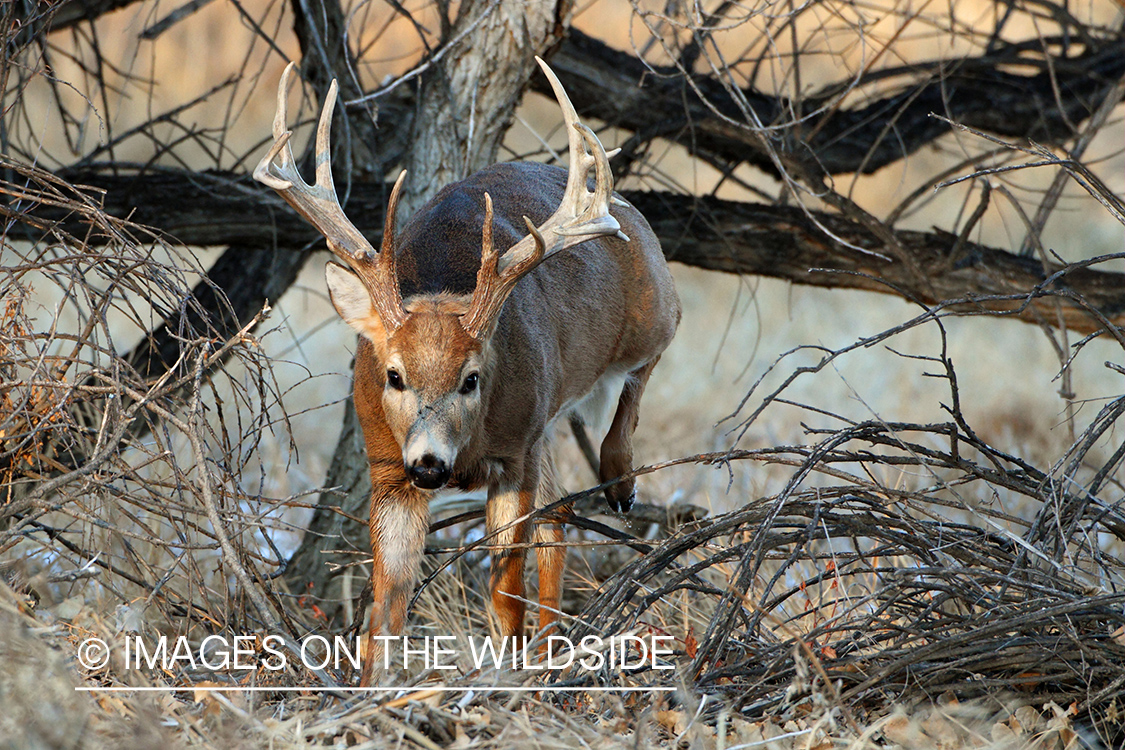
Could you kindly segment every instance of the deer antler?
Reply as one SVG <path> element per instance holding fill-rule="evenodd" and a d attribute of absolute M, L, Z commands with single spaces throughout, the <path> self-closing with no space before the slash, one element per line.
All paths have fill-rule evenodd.
<path fill-rule="evenodd" d="M 486 193 L 481 266 L 477 276 L 477 283 L 468 311 L 461 316 L 462 326 L 473 337 L 479 339 L 486 335 L 512 289 L 521 278 L 550 256 L 593 238 L 612 235 L 628 240 L 616 219 L 609 214 L 609 202 L 620 203 L 613 195 L 613 179 L 608 160 L 616 151 L 608 154 L 592 130 L 582 124 L 561 83 L 547 64 L 536 56 L 537 61 L 548 78 L 562 110 L 568 134 L 570 167 L 565 192 L 557 211 L 538 228 L 525 216 L 529 233 L 500 257 L 492 245 L 492 222 L 493 214 L 491 197 Z M 586 187 L 591 168 L 595 173 L 595 187 L 592 192 Z"/>
<path fill-rule="evenodd" d="M 305 183 L 297 169 L 289 143 L 292 132 L 286 129 L 288 81 L 294 64 L 290 63 L 286 68 L 279 83 L 276 112 L 273 125 L 274 144 L 252 174 L 254 179 L 278 192 L 283 199 L 325 236 L 329 249 L 358 275 L 371 297 L 374 306 L 388 332 L 398 328 L 405 319 L 395 266 L 394 239 L 395 213 L 401 186 L 406 172 L 401 173 L 393 188 L 387 210 L 380 253 L 376 253 L 371 245 L 347 218 L 338 200 L 331 171 L 330 129 L 337 93 L 336 80 L 331 83 L 318 123 L 316 139 L 316 176 L 314 186 Z"/>

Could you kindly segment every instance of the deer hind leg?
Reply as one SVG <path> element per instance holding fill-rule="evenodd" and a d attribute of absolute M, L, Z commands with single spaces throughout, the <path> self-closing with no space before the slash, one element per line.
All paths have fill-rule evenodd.
<path fill-rule="evenodd" d="M 530 513 L 533 508 L 538 487 L 540 457 L 536 455 L 525 461 L 523 476 L 518 484 L 502 484 L 490 491 L 486 507 L 486 532 L 491 539 L 491 544 L 498 546 L 514 545 L 506 549 L 493 550 L 491 557 L 491 600 L 498 622 L 500 637 L 517 637 L 516 648 L 523 648 L 525 597 L 524 568 L 527 550 L 526 545 L 530 539 L 530 523 L 527 519 L 516 521 Z"/>
<path fill-rule="evenodd" d="M 536 550 L 539 584 L 539 636 L 543 638 L 556 633 L 557 627 L 552 627 L 558 618 L 562 589 L 562 579 L 565 567 L 566 547 L 560 545 L 565 539 L 563 524 L 539 521 L 534 528 L 534 541 L 539 545 Z M 559 498 L 552 455 L 548 447 L 544 454 L 536 504 L 537 509 Z M 560 508 L 555 512 L 565 512 L 567 508 Z"/>
<path fill-rule="evenodd" d="M 426 497 L 408 486 L 388 491 L 377 486 L 372 495 L 369 522 L 373 558 L 372 567 L 372 587 L 373 599 L 370 618 L 369 641 L 365 654 L 360 684 L 363 688 L 371 686 L 376 661 L 382 661 L 384 650 L 377 636 L 401 636 L 405 623 L 408 600 L 413 590 L 423 552 L 425 536 L 428 526 L 428 506 Z"/>
<path fill-rule="evenodd" d="M 600 481 L 605 482 L 632 471 L 632 437 L 637 425 L 640 401 L 649 378 L 658 358 L 630 373 L 624 384 L 616 412 L 609 430 L 602 444 L 600 454 Z M 617 512 L 627 512 L 632 505 L 635 497 L 635 481 L 631 478 L 608 488 L 605 492 L 610 507 Z"/>

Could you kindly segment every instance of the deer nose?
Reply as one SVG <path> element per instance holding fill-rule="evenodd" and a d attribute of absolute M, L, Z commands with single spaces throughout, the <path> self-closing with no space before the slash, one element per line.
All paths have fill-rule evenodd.
<path fill-rule="evenodd" d="M 417 487 L 423 489 L 437 489 L 445 485 L 450 476 L 450 469 L 444 461 L 430 453 L 426 453 L 408 467 L 408 473 L 413 484 Z"/>

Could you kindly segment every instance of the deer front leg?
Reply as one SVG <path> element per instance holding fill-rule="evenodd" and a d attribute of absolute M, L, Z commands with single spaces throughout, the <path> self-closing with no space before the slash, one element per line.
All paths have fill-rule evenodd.
<path fill-rule="evenodd" d="M 372 589 L 373 599 L 370 618 L 369 640 L 365 655 L 360 685 L 370 687 L 376 662 L 382 660 L 383 649 L 376 636 L 401 636 L 405 624 L 407 605 L 414 586 L 423 552 L 425 536 L 428 526 L 428 503 L 425 495 L 404 482 L 389 487 L 376 485 L 372 493 L 369 526 L 373 557 L 372 568 Z"/>
<path fill-rule="evenodd" d="M 600 465 L 600 481 L 605 482 L 632 471 L 632 438 L 638 422 L 640 400 L 652 371 L 660 357 L 658 357 L 652 361 L 632 372 L 626 380 L 612 424 L 601 446 Z M 610 507 L 617 512 L 627 512 L 635 500 L 635 480 L 631 478 L 606 489 L 605 494 Z"/>
<path fill-rule="evenodd" d="M 539 583 L 539 613 L 538 624 L 540 638 L 559 634 L 556 623 L 561 602 L 562 584 L 567 548 L 561 544 L 566 539 L 562 523 L 541 523 L 535 527 L 534 542 L 543 545 L 537 548 L 537 559 Z M 546 639 L 539 648 L 545 653 Z"/>
<path fill-rule="evenodd" d="M 539 477 L 539 457 L 537 453 L 524 461 L 523 472 L 517 481 L 503 482 L 490 491 L 486 507 L 486 531 L 495 546 L 516 545 L 511 548 L 493 550 L 491 557 L 491 600 L 497 617 L 501 638 L 518 638 L 514 646 L 522 649 L 525 606 L 524 566 L 527 550 L 525 546 L 530 538 L 530 525 L 528 520 L 515 521 L 529 514 L 534 506 Z"/>

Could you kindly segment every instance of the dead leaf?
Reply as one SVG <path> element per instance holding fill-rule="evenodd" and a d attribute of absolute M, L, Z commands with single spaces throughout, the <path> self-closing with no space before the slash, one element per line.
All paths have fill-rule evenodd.
<path fill-rule="evenodd" d="M 212 698 L 211 691 L 209 688 L 216 688 L 227 687 L 217 682 L 211 681 L 202 681 L 192 686 L 193 696 L 193 701 L 197 703 L 203 702 Z"/>
<path fill-rule="evenodd" d="M 1021 706 L 1014 711 L 1013 715 L 1009 721 L 1009 726 L 1019 735 L 1030 735 L 1036 733 L 1044 723 L 1040 713 L 1030 706 Z"/>
<path fill-rule="evenodd" d="M 996 722 L 991 728 L 990 733 L 990 737 L 993 744 L 999 747 L 1014 747 L 1020 736 L 1007 724 L 1003 722 Z"/>
<path fill-rule="evenodd" d="M 657 722 L 671 734 L 677 736 L 683 732 L 686 728 L 686 719 L 683 711 L 675 710 L 662 710 L 656 712 L 656 716 Z"/>
<path fill-rule="evenodd" d="M 917 722 L 904 714 L 897 712 L 881 724 L 881 731 L 885 738 L 902 747 L 920 750 L 934 747 L 932 742 Z"/>

